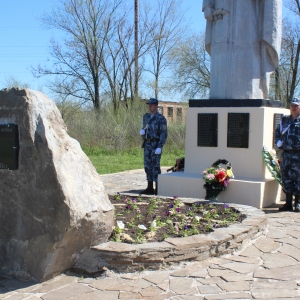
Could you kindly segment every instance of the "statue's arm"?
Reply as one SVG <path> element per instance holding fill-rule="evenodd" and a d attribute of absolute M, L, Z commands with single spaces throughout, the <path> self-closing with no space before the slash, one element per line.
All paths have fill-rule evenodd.
<path fill-rule="evenodd" d="M 207 21 L 212 21 L 213 19 L 213 14 L 214 0 L 203 0 L 203 3 L 202 10 L 204 13 L 205 19 L 209 20 Z"/>

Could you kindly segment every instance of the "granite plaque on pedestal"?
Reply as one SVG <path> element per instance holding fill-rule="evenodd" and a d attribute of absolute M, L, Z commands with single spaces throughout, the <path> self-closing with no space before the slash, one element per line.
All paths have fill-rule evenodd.
<path fill-rule="evenodd" d="M 216 113 L 199 113 L 198 116 L 198 141 L 197 145 L 201 147 L 217 147 L 218 145 L 218 114 Z"/>
<path fill-rule="evenodd" d="M 15 170 L 18 168 L 18 157 L 19 147 L 18 130 L 18 126 L 15 124 L 0 124 L 0 169 Z"/>
<path fill-rule="evenodd" d="M 282 118 L 284 114 L 280 114 L 276 113 L 274 115 L 273 130 L 273 144 L 274 146 L 275 136 L 275 131 L 278 125 L 279 125 Z"/>
<path fill-rule="evenodd" d="M 230 148 L 249 148 L 249 113 L 228 113 L 228 117 L 227 138 L 227 147 Z"/>

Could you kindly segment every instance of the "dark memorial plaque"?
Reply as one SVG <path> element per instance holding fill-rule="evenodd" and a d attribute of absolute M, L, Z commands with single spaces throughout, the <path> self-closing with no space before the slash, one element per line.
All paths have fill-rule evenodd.
<path fill-rule="evenodd" d="M 217 147 L 218 145 L 218 114 L 216 113 L 199 113 L 198 116 L 198 146 L 203 147 Z"/>
<path fill-rule="evenodd" d="M 277 127 L 280 123 L 281 120 L 283 116 L 283 114 L 281 114 L 275 113 L 274 116 L 274 123 L 273 130 L 275 131 Z"/>
<path fill-rule="evenodd" d="M 274 115 L 273 130 L 273 143 L 274 145 L 275 137 L 275 131 L 277 127 L 280 123 L 281 120 L 284 114 L 280 114 L 276 113 Z"/>
<path fill-rule="evenodd" d="M 18 126 L 15 124 L 0 124 L 0 169 L 16 170 L 18 167 L 18 157 L 19 147 L 18 130 Z"/>
<path fill-rule="evenodd" d="M 249 113 L 228 113 L 228 117 L 227 138 L 227 147 L 232 148 L 248 148 L 249 146 Z"/>

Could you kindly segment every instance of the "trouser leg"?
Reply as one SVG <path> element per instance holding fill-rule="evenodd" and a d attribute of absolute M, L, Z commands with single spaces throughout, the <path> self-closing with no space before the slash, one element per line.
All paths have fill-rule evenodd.
<path fill-rule="evenodd" d="M 300 194 L 296 195 L 295 196 L 295 203 L 294 207 L 296 212 L 300 212 Z"/>
<path fill-rule="evenodd" d="M 292 203 L 293 199 L 293 195 L 295 195 L 295 209 L 300 210 L 300 205 L 298 205 L 300 192 L 300 153 L 291 153 L 283 152 L 283 159 L 281 165 L 282 184 L 284 192 L 286 193 L 287 199 L 285 205 L 280 210 L 293 210 L 293 205 Z"/>
<path fill-rule="evenodd" d="M 150 144 L 145 147 L 144 152 L 144 167 L 146 174 L 147 180 L 150 181 L 157 182 L 158 180 L 158 175 L 161 174 L 161 170 L 160 165 L 161 154 L 155 154 L 155 151 L 157 147 L 157 144 L 151 145 L 153 144 Z"/>

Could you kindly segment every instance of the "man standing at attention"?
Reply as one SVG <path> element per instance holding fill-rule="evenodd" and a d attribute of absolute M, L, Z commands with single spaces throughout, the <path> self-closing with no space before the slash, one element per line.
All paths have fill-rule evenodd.
<path fill-rule="evenodd" d="M 167 139 L 167 122 L 165 117 L 158 112 L 158 100 L 154 98 L 150 98 L 147 103 L 148 105 L 149 113 L 144 114 L 142 123 L 144 127 L 140 130 L 140 134 L 144 140 L 142 146 L 144 149 L 144 167 L 148 183 L 147 188 L 140 194 L 157 194 L 158 184 L 158 174 L 161 174 L 160 161 L 162 153 L 162 149 Z M 153 182 L 157 183 L 154 191 Z"/>
<path fill-rule="evenodd" d="M 291 114 L 283 116 L 282 120 L 275 131 L 275 149 L 283 149 L 283 158 L 281 164 L 281 171 L 283 191 L 286 193 L 286 202 L 283 206 L 279 208 L 279 211 L 293 211 L 293 194 L 295 197 L 295 211 L 300 213 L 300 99 L 296 98 L 293 98 L 290 103 L 290 110 Z"/>

